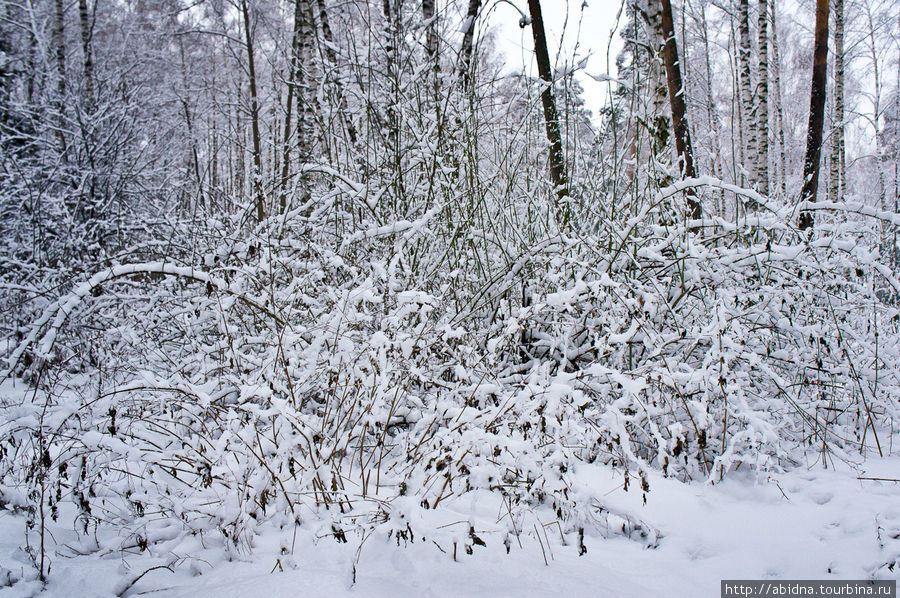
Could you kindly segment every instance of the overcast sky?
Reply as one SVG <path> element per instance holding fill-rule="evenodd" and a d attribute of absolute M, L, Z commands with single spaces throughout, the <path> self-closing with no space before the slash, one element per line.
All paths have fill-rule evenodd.
<path fill-rule="evenodd" d="M 615 76 L 615 57 L 622 45 L 618 33 L 612 33 L 612 50 L 607 64 L 607 49 L 621 4 L 621 0 L 542 0 L 541 4 L 551 59 L 557 68 L 577 63 L 587 57 L 587 62 L 577 76 L 584 88 L 587 107 L 596 115 L 597 109 L 605 103 L 609 84 L 597 82 L 584 74 L 601 75 L 607 74 Z M 533 58 L 533 40 L 530 26 L 522 30 L 518 25 L 519 13 L 504 0 L 491 0 L 485 3 L 488 25 L 496 29 L 501 48 L 506 56 L 511 70 L 521 70 L 524 65 L 530 74 L 537 76 L 536 65 Z M 519 9 L 527 14 L 527 0 L 511 0 Z"/>

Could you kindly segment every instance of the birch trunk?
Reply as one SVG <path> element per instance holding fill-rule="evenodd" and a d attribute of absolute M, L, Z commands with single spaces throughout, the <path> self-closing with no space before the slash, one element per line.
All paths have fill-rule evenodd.
<path fill-rule="evenodd" d="M 463 85 L 464 89 L 468 90 L 470 86 L 471 73 L 472 65 L 473 43 L 476 19 L 482 4 L 482 0 L 469 0 L 460 53 L 458 71 L 459 69 L 459 78 Z"/>
<path fill-rule="evenodd" d="M 768 177 L 768 37 L 767 32 L 768 10 L 768 0 L 759 0 L 758 25 L 758 81 L 755 108 L 757 109 L 757 137 L 756 174 L 759 192 L 764 195 L 769 193 Z"/>
<path fill-rule="evenodd" d="M 875 134 L 874 138 L 876 147 L 876 154 L 879 158 L 876 163 L 879 180 L 879 204 L 882 210 L 886 209 L 886 187 L 883 166 L 880 157 L 882 153 L 880 145 L 881 137 L 881 132 L 880 128 L 882 84 L 880 73 L 877 44 L 875 34 L 877 26 L 873 17 L 871 5 L 866 3 L 866 15 L 868 23 L 868 34 L 869 50 L 871 57 L 875 89 L 873 93 L 873 115 L 872 122 Z"/>
<path fill-rule="evenodd" d="M 744 167 L 748 173 L 749 182 L 751 186 L 756 184 L 757 147 L 756 104 L 753 91 L 751 68 L 751 48 L 749 22 L 749 0 L 738 0 L 738 19 L 739 41 L 738 50 L 740 82 L 742 101 L 742 118 L 746 131 L 743 136 L 745 140 L 745 162 Z"/>
<path fill-rule="evenodd" d="M 708 27 L 705 10 L 706 6 L 702 5 L 700 9 L 699 23 L 703 42 L 705 61 L 707 114 L 712 135 L 713 150 L 711 158 L 711 170 L 720 181 L 723 177 L 720 134 L 721 122 L 713 94 L 712 83 L 713 79 L 710 54 Z M 718 207 L 716 211 L 718 216 L 724 216 L 723 201 L 723 193 L 719 192 Z"/>
<path fill-rule="evenodd" d="M 777 132 L 779 140 L 779 171 L 780 190 L 782 195 L 786 197 L 786 189 L 787 167 L 784 118 L 781 88 L 781 78 L 780 53 L 777 35 L 777 25 L 775 0 L 771 4 L 771 24 L 773 59 L 772 63 L 773 77 L 773 82 L 775 89 L 775 113 L 777 121 Z"/>
<path fill-rule="evenodd" d="M 830 169 L 830 178 L 829 195 L 835 201 L 841 201 L 844 194 L 844 166 L 845 162 L 844 153 L 843 123 L 844 119 L 844 49 L 843 45 L 844 25 L 844 17 L 843 0 L 834 0 L 835 23 L 834 28 L 834 122 L 834 129 L 831 136 L 832 150 Z"/>
<path fill-rule="evenodd" d="M 325 54 L 333 69 L 338 65 L 338 59 L 335 49 L 335 42 L 325 2 L 325 0 L 317 0 L 319 22 L 322 32 L 322 36 L 325 42 L 324 46 Z M 341 115 L 341 120 L 345 126 L 348 138 L 350 142 L 359 155 L 358 140 L 359 136 L 356 126 L 350 113 L 343 84 L 340 78 L 336 78 L 335 83 L 337 87 L 337 92 L 340 97 L 339 103 Z"/>
<path fill-rule="evenodd" d="M 67 161 L 67 141 L 64 133 L 65 125 L 63 114 L 65 102 L 66 90 L 65 51 L 64 10 L 63 0 L 55 0 L 55 16 L 53 32 L 53 42 L 55 53 L 57 76 L 57 96 L 54 103 L 58 113 L 58 120 L 56 133 L 60 152 L 63 162 Z"/>
<path fill-rule="evenodd" d="M 310 58 L 308 37 L 311 31 L 311 12 L 307 0 L 295 0 L 291 52 L 287 90 L 286 109 L 282 140 L 282 158 L 280 184 L 280 205 L 283 211 L 287 206 L 287 192 L 290 175 L 292 138 L 294 133 L 293 114 L 293 107 L 296 102 L 298 108 L 297 143 L 301 163 L 307 160 L 309 155 L 308 132 L 305 120 L 305 99 L 300 88 L 303 77 L 301 62 Z"/>
<path fill-rule="evenodd" d="M 244 24 L 245 46 L 247 52 L 250 101 L 252 156 L 253 161 L 251 186 L 255 203 L 257 220 L 262 221 L 265 216 L 265 208 L 262 187 L 262 154 L 259 124 L 259 106 L 256 77 L 254 47 L 251 23 L 247 0 L 241 0 L 241 6 L 242 16 Z"/>
<path fill-rule="evenodd" d="M 423 18 L 426 28 L 426 53 L 430 62 L 432 63 L 435 73 L 437 73 L 439 69 L 438 53 L 439 43 L 437 28 L 437 24 L 435 0 L 423 0 L 421 5 Z"/>
<path fill-rule="evenodd" d="M 85 93 L 86 105 L 91 109 L 94 103 L 94 85 L 93 62 L 91 44 L 92 30 L 88 13 L 87 0 L 79 0 L 79 12 L 83 57 L 83 73 L 85 81 Z"/>

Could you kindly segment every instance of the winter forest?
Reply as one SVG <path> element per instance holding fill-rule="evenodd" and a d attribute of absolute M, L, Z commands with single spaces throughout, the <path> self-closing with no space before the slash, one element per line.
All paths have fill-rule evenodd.
<path fill-rule="evenodd" d="M 549 596 L 718 596 L 720 579 L 898 579 L 900 566 L 900 12 L 893 0 L 57 0 L 1 0 L 0 22 L 0 596 Z M 498 31 L 501 21 L 521 35 L 523 60 L 511 60 Z M 605 32 L 580 26 L 585 11 L 604 12 L 612 26 Z M 587 39 L 609 54 L 588 63 Z"/>

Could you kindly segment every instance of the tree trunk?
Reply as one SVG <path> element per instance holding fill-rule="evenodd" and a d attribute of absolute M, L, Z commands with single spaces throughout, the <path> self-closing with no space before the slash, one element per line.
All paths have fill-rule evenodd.
<path fill-rule="evenodd" d="M 317 5 L 319 13 L 319 22 L 325 43 L 324 45 L 325 55 L 332 66 L 332 68 L 336 68 L 338 64 L 338 58 L 335 49 L 335 42 L 328 15 L 325 0 L 317 0 Z M 341 119 L 344 124 L 350 144 L 357 150 L 358 136 L 358 132 L 351 116 L 344 90 L 343 85 L 339 77 L 335 77 L 335 82 L 340 99 L 339 104 Z"/>
<path fill-rule="evenodd" d="M 894 200 L 893 209 L 894 213 L 900 212 L 900 139 L 895 138 L 892 150 L 894 165 L 894 188 L 893 192 Z M 898 226 L 892 226 L 892 238 L 890 255 L 891 261 L 891 266 L 896 269 L 900 264 L 900 246 L 898 246 Z M 894 100 L 895 135 L 900 133 L 900 67 L 897 72 L 896 86 Z M 900 47 L 898 47 L 898 60 L 897 64 L 900 65 Z"/>
<path fill-rule="evenodd" d="M 800 202 L 815 202 L 817 194 L 823 131 L 827 78 L 827 63 L 829 0 L 817 0 L 816 7 L 815 34 L 810 105 L 806 154 L 804 165 L 804 181 L 800 196 Z M 814 223 L 812 212 L 805 210 L 800 213 L 799 224 L 801 230 L 812 228 Z"/>
<path fill-rule="evenodd" d="M 750 186 L 755 185 L 757 181 L 755 172 L 757 163 L 756 151 L 757 147 L 756 116 L 756 104 L 753 91 L 751 68 L 751 50 L 749 20 L 749 0 L 738 0 L 738 16 L 739 42 L 738 51 L 740 82 L 742 99 L 742 120 L 746 127 L 745 139 L 746 143 L 745 155 L 746 161 L 743 166 L 748 171 Z"/>
<path fill-rule="evenodd" d="M 244 24 L 245 44 L 247 54 L 250 97 L 251 104 L 250 109 L 253 162 L 252 186 L 256 207 L 257 220 L 262 221 L 265 216 L 264 198 L 262 188 L 262 163 L 261 144 L 259 124 L 259 107 L 256 78 L 253 37 L 247 0 L 241 0 L 241 7 Z"/>
<path fill-rule="evenodd" d="M 288 76 L 285 118 L 282 141 L 281 173 L 279 187 L 279 203 L 283 212 L 287 206 L 287 190 L 290 173 L 291 157 L 291 142 L 293 130 L 293 109 L 297 86 L 301 76 L 299 67 L 300 55 L 300 38 L 305 16 L 302 4 L 304 0 L 295 0 L 294 9 L 294 19 L 291 46 L 291 56 Z"/>
<path fill-rule="evenodd" d="M 777 35 L 776 9 L 775 0 L 772 1 L 771 8 L 771 23 L 773 58 L 773 81 L 775 88 L 775 113 L 777 117 L 777 133 L 779 137 L 780 190 L 782 195 L 786 197 L 786 188 L 787 168 L 784 118 L 782 97 L 781 90 L 781 81 L 780 54 Z"/>
<path fill-rule="evenodd" d="M 459 78 L 463 85 L 464 89 L 468 90 L 471 82 L 471 65 L 473 50 L 473 42 L 475 27 L 475 23 L 483 0 L 469 0 L 467 13 L 463 35 L 458 68 L 459 72 Z"/>
<path fill-rule="evenodd" d="M 430 62 L 431 62 L 436 74 L 439 69 L 438 53 L 439 43 L 437 28 L 437 22 L 435 4 L 435 0 L 422 0 L 421 9 L 422 7 L 422 14 L 426 29 L 426 53 Z"/>
<path fill-rule="evenodd" d="M 85 83 L 85 89 L 86 103 L 89 108 L 92 108 L 94 103 L 94 86 L 93 63 L 91 45 L 92 30 L 88 13 L 87 0 L 79 0 L 79 11 L 83 56 L 83 68 Z"/>
<path fill-rule="evenodd" d="M 199 155 L 197 147 L 197 143 L 194 134 L 193 121 L 187 96 L 182 96 L 181 102 L 190 144 L 190 159 L 194 172 L 197 188 L 198 197 L 202 198 L 202 180 L 199 163 Z M 184 87 L 184 94 L 189 89 L 183 39 L 180 35 L 178 39 L 182 84 Z"/>
<path fill-rule="evenodd" d="M 431 96 L 426 103 L 433 111 L 435 115 L 435 122 L 439 123 L 441 119 L 440 114 L 441 97 L 438 22 L 436 11 L 435 0 L 421 0 L 421 8 L 423 21 L 426 32 L 425 48 L 427 61 L 431 66 Z M 438 126 L 438 135 L 441 135 L 442 127 Z M 439 139 L 438 146 L 443 145 Z M 420 110 L 424 114 L 425 110 Z"/>
<path fill-rule="evenodd" d="M 541 9 L 540 0 L 528 0 L 538 73 L 543 85 L 542 96 L 542 102 L 545 121 L 546 136 L 550 145 L 549 152 L 549 163 L 551 180 L 554 185 L 560 204 L 568 195 L 568 186 L 564 161 L 559 120 L 554 98 L 552 73 Z M 568 210 L 564 209 L 562 218 L 564 222 L 568 219 Z M 563 206 L 556 206 L 562 210 Z"/>
<path fill-rule="evenodd" d="M 37 40 L 33 31 L 29 26 L 28 33 L 28 49 L 27 68 L 26 91 L 26 101 L 29 106 L 34 105 L 34 99 L 35 85 L 37 74 Z"/>
<path fill-rule="evenodd" d="M 844 50 L 843 46 L 844 24 L 844 18 L 843 0 L 834 0 L 835 23 L 834 28 L 834 63 L 833 67 L 834 77 L 834 129 L 831 136 L 832 150 L 830 169 L 830 181 L 829 194 L 833 201 L 840 201 L 844 194 L 844 141 L 843 137 L 844 105 Z"/>
<path fill-rule="evenodd" d="M 58 119 L 56 135 L 58 140 L 60 153 L 63 161 L 67 161 L 67 144 L 64 132 L 65 122 L 63 115 L 66 92 L 65 51 L 64 18 L 64 9 L 63 0 L 55 0 L 55 17 L 53 33 L 53 41 L 55 52 L 57 76 L 57 96 L 54 103 L 58 113 Z"/>
<path fill-rule="evenodd" d="M 740 66 L 738 52 L 734 51 L 734 56 L 730 57 L 732 94 L 731 119 L 732 133 L 731 137 L 732 153 L 732 161 L 734 173 L 734 184 L 741 186 L 746 186 L 745 170 L 742 166 L 745 162 L 745 151 L 743 118 L 744 104 L 740 79 Z M 738 37 L 732 18 L 730 36 L 730 47 L 733 46 L 737 51 L 738 43 Z M 734 216 L 737 217 L 737 210 Z"/>
<path fill-rule="evenodd" d="M 312 159 L 315 146 L 320 139 L 317 135 L 316 113 L 319 109 L 316 94 L 319 72 L 315 59 L 316 27 L 312 6 L 309 0 L 295 0 L 298 5 L 300 21 L 297 46 L 298 58 L 296 65 L 298 78 L 295 82 L 295 101 L 297 102 L 298 152 L 301 162 L 306 163 Z M 341 109 L 342 114 L 348 112 L 342 89 L 338 88 L 342 100 Z M 349 123 L 348 130 L 352 143 L 356 138 L 355 128 Z M 326 42 L 327 45 L 334 42 Z"/>
<path fill-rule="evenodd" d="M 664 115 L 668 96 L 664 57 L 666 38 L 664 31 L 662 19 L 662 8 L 659 0 L 650 0 L 646 2 L 642 2 L 643 6 L 639 6 L 635 2 L 635 8 L 641 15 L 646 24 L 647 44 L 649 57 L 647 72 L 647 82 L 650 87 L 650 98 L 649 112 L 646 116 L 645 121 L 652 135 L 650 146 L 651 160 L 662 154 L 667 148 L 670 130 L 668 118 Z"/>
<path fill-rule="evenodd" d="M 882 154 L 880 146 L 881 140 L 880 120 L 881 114 L 881 104 L 880 104 L 882 85 L 879 66 L 878 50 L 875 35 L 877 25 L 873 18 L 871 4 L 866 4 L 866 15 L 868 23 L 868 33 L 869 49 L 872 61 L 872 72 L 874 80 L 874 89 L 872 94 L 873 104 L 873 116 L 872 120 L 874 131 L 875 153 L 879 158 Z M 885 179 L 882 161 L 878 159 L 876 163 L 879 180 L 879 204 L 882 210 L 886 209 L 886 190 Z"/>
<path fill-rule="evenodd" d="M 711 156 L 711 170 L 718 179 L 723 179 L 720 135 L 721 125 L 720 118 L 713 94 L 712 82 L 713 78 L 710 55 L 710 50 L 708 28 L 704 5 L 700 7 L 699 23 L 702 37 L 705 61 L 707 116 L 709 120 L 709 125 L 712 136 L 713 150 Z M 724 217 L 724 211 L 721 205 L 716 210 L 716 215 Z M 720 191 L 719 196 L 720 202 L 724 203 L 724 195 Z"/>
<path fill-rule="evenodd" d="M 683 83 L 681 75 L 677 45 L 674 30 L 674 25 L 670 0 L 660 0 L 663 32 L 665 41 L 664 54 L 666 75 L 676 147 L 681 163 L 682 178 L 692 178 L 696 176 L 693 159 L 693 153 L 687 117 Z M 692 191 L 687 191 L 687 200 L 691 218 L 699 220 L 702 216 L 702 210 L 700 202 Z"/>
<path fill-rule="evenodd" d="M 387 174 L 391 180 L 391 208 L 395 213 L 405 211 L 408 207 L 403 165 L 402 130 L 403 119 L 399 108 L 402 102 L 402 74 L 401 53 L 404 36 L 402 29 L 403 19 L 403 0 L 383 0 L 383 10 L 385 21 L 385 39 L 385 70 L 389 87 L 388 97 L 386 99 L 387 132 L 385 136 L 388 141 L 390 161 L 386 166 Z"/>
<path fill-rule="evenodd" d="M 758 119 L 757 124 L 757 156 L 756 173 L 759 192 L 764 195 L 769 193 L 768 176 L 768 37 L 767 33 L 768 11 L 768 0 L 759 0 L 758 27 L 758 70 L 757 101 L 756 106 Z"/>

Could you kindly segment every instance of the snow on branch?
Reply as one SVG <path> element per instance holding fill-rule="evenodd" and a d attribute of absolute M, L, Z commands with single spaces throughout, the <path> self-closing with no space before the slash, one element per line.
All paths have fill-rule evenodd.
<path fill-rule="evenodd" d="M 193 267 L 178 266 L 165 262 L 152 262 L 118 265 L 98 272 L 72 290 L 69 294 L 52 303 L 35 322 L 30 332 L 12 353 L 8 360 L 9 366 L 7 371 L 3 373 L 3 379 L 10 375 L 25 352 L 34 344 L 39 341 L 37 353 L 42 357 L 48 357 L 59 331 L 69 316 L 80 303 L 98 287 L 108 281 L 136 274 L 151 274 L 175 276 L 203 283 L 224 293 L 234 296 L 249 306 L 264 313 L 282 325 L 282 320 L 270 310 L 256 301 L 232 289 L 223 279 L 212 276 L 206 272 Z"/>

